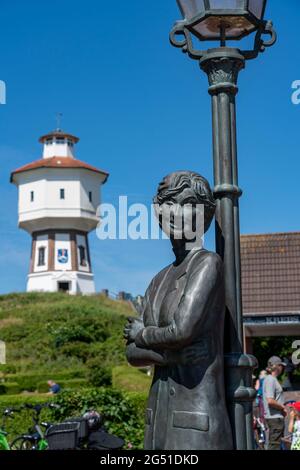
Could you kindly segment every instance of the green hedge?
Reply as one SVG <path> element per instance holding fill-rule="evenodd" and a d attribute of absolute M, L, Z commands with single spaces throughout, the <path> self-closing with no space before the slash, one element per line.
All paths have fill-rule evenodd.
<path fill-rule="evenodd" d="M 15 382 L 11 382 L 7 383 L 1 383 L 0 386 L 0 395 L 8 394 L 12 395 L 17 394 L 21 392 L 19 384 Z"/>
<path fill-rule="evenodd" d="M 42 420 L 53 422 L 58 422 L 72 416 L 77 416 L 90 409 L 96 409 L 104 415 L 105 419 L 105 425 L 110 432 L 117 435 L 125 440 L 127 447 L 129 443 L 136 449 L 142 448 L 143 444 L 144 426 L 144 412 L 146 400 L 146 394 L 129 392 L 124 392 L 111 388 L 100 388 L 96 389 L 83 389 L 76 391 L 64 391 L 53 398 L 45 395 L 34 395 L 30 396 L 22 395 L 13 396 L 5 395 L 0 397 L 0 414 L 7 406 L 14 407 L 18 407 L 25 402 L 35 404 L 50 401 L 60 404 L 60 410 L 44 410 L 41 416 Z M 9 433 L 9 440 L 11 440 L 20 434 L 26 432 L 31 425 L 31 414 L 29 410 L 23 410 L 21 414 L 15 414 L 15 419 L 7 421 L 7 430 Z"/>
<path fill-rule="evenodd" d="M 20 384 L 16 382 L 9 382 L 5 383 L 0 383 L 0 395 L 14 395 L 22 393 L 24 390 Z M 87 386 L 87 379 L 70 379 L 68 380 L 59 380 L 59 384 L 62 390 L 67 389 L 75 389 L 82 388 Z M 46 393 L 49 391 L 49 387 L 46 381 L 44 380 L 38 383 L 31 387 L 26 389 L 27 391 L 31 392 Z"/>
<path fill-rule="evenodd" d="M 47 380 L 52 379 L 56 381 L 61 385 L 67 382 L 75 380 L 81 380 L 80 386 L 84 386 L 86 371 L 82 369 L 74 370 L 73 371 L 43 374 L 8 374 L 4 376 L 3 381 L 0 385 L 3 385 L 5 386 L 8 391 L 2 393 L 20 393 L 23 391 L 33 392 L 37 390 L 43 392 L 48 391 Z M 1 393 L 1 386 L 0 387 L 0 395 Z M 10 385 L 14 383 L 14 386 Z"/>
<path fill-rule="evenodd" d="M 62 390 L 67 389 L 76 389 L 86 387 L 87 383 L 87 379 L 71 379 L 67 380 L 59 380 L 58 382 L 61 387 Z M 49 391 L 49 387 L 45 381 L 43 381 L 39 383 L 37 387 L 37 391 L 41 393 L 45 393 Z"/>

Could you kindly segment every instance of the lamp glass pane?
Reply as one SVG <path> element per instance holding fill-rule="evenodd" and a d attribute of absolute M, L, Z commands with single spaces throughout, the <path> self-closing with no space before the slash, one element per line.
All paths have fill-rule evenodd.
<path fill-rule="evenodd" d="M 182 13 L 185 18 L 189 20 L 196 16 L 197 15 L 203 13 L 205 9 L 204 4 L 204 0 L 177 0 L 177 2 Z"/>
<path fill-rule="evenodd" d="M 245 0 L 210 0 L 210 8 L 213 9 L 222 9 L 226 10 L 227 9 L 234 10 L 239 9 L 237 10 L 244 9 L 245 5 Z"/>
<path fill-rule="evenodd" d="M 202 40 L 218 40 L 221 38 L 220 33 L 220 25 L 225 18 L 218 16 L 210 16 L 203 21 L 199 23 L 192 28 L 198 36 L 200 35 Z M 242 35 L 251 33 L 257 28 L 245 18 L 241 16 L 241 17 L 233 16 L 227 16 L 226 19 L 227 28 L 226 31 L 226 37 L 238 38 Z"/>
<path fill-rule="evenodd" d="M 265 4 L 265 0 L 249 0 L 249 9 L 251 13 L 259 19 L 262 19 L 264 4 Z"/>

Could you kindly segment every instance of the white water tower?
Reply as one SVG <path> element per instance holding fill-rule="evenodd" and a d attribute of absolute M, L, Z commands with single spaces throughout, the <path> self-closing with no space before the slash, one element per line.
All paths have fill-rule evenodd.
<path fill-rule="evenodd" d="M 74 294 L 91 294 L 95 292 L 95 286 L 88 240 L 88 234 L 96 228 L 99 221 L 97 214 L 97 208 L 100 203 L 100 188 L 107 180 L 109 174 L 75 158 L 74 147 L 80 139 L 59 129 L 41 137 L 39 141 L 43 144 L 43 158 L 28 164 L 12 172 L 10 181 L 18 187 L 19 193 L 18 213 L 19 217 L 19 227 L 27 231 L 32 237 L 32 244 L 30 270 L 27 285 L 27 291 L 42 291 L 49 292 L 64 291 Z"/>

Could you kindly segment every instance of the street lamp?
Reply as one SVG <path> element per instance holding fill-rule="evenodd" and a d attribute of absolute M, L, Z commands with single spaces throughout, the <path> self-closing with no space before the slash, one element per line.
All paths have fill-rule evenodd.
<path fill-rule="evenodd" d="M 170 34 L 170 42 L 176 47 L 180 48 L 192 58 L 199 61 L 201 69 L 208 75 L 209 89 L 212 101 L 213 142 L 215 197 L 217 201 L 216 220 L 216 249 L 224 263 L 226 301 L 225 350 L 226 387 L 229 412 L 236 449 L 253 449 L 252 412 L 252 405 L 255 394 L 252 384 L 252 371 L 257 365 L 256 359 L 252 356 L 243 353 L 243 328 L 241 286 L 239 208 L 239 198 L 242 194 L 238 181 L 236 126 L 236 103 L 235 98 L 238 92 L 237 82 L 239 73 L 245 66 L 246 60 L 254 59 L 268 47 L 275 43 L 276 37 L 272 22 L 264 20 L 267 0 L 176 0 L 185 19 L 176 22 Z M 228 42 L 239 41 L 250 34 L 254 36 L 253 47 L 249 50 L 242 50 L 236 47 L 228 47 Z M 218 41 L 220 46 L 210 49 L 195 48 L 195 39 L 201 46 L 208 41 Z"/>
<path fill-rule="evenodd" d="M 266 0 L 230 0 L 226 1 L 220 0 L 197 0 L 193 1 L 187 0 L 178 0 L 179 6 L 183 15 L 187 21 L 189 30 L 201 40 L 238 40 L 259 29 L 265 12 Z"/>

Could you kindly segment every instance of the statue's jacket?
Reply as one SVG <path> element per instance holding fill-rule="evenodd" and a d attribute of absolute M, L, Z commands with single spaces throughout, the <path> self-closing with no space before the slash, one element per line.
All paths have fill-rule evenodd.
<path fill-rule="evenodd" d="M 135 338 L 135 342 L 127 345 L 127 358 L 131 364 L 139 367 L 154 364 L 155 368 L 146 411 L 145 450 L 178 450 L 233 449 L 232 436 L 225 400 L 223 352 L 224 320 L 225 311 L 223 265 L 218 255 L 202 249 L 192 250 L 181 264 L 168 266 L 153 279 L 145 295 L 142 317 L 143 326 Z"/>

